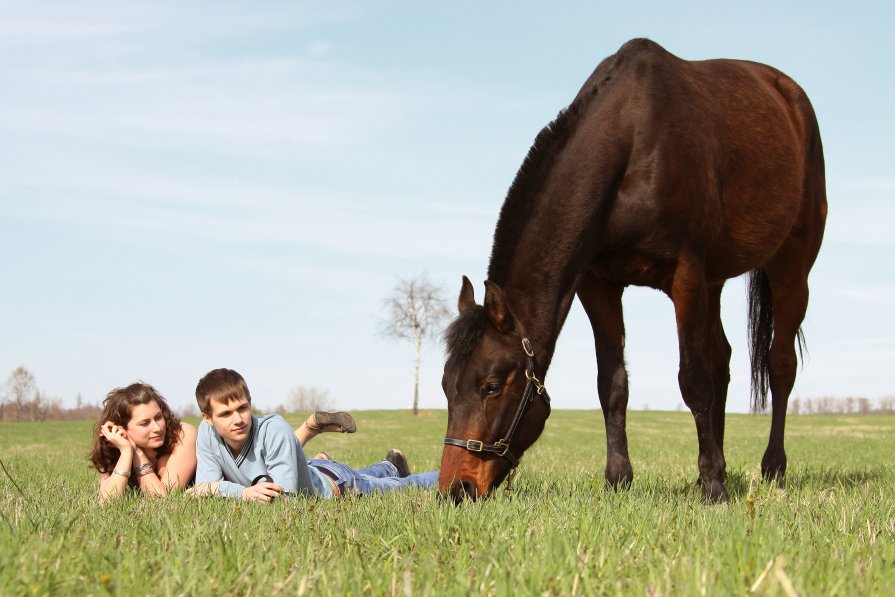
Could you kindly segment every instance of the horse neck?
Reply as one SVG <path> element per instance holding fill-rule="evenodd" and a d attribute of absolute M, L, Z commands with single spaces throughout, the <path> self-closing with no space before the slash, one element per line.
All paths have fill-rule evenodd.
<path fill-rule="evenodd" d="M 623 136 L 600 132 L 600 123 L 604 121 L 606 106 L 595 101 L 575 110 L 562 125 L 561 136 L 557 136 L 536 163 L 524 164 L 520 172 L 525 181 L 518 189 L 515 182 L 508 195 L 498 223 L 488 277 L 502 287 L 512 312 L 517 316 L 533 344 L 543 352 L 549 365 L 558 336 L 574 297 L 579 277 L 599 252 L 612 202 L 624 173 L 628 157 L 627 146 Z"/>
<path fill-rule="evenodd" d="M 545 203 L 534 213 L 549 214 L 545 217 L 533 217 L 525 226 L 514 249 L 505 253 L 513 256 L 504 268 L 492 268 L 499 279 L 491 278 L 502 287 L 511 311 L 535 347 L 538 363 L 546 369 L 550 364 L 557 340 L 575 295 L 578 279 L 593 253 L 593 239 L 603 235 L 595 234 L 590 223 L 596 219 L 585 207 L 593 207 L 588 201 L 563 201 L 563 205 L 551 205 L 555 199 L 546 195 L 538 199 Z"/>

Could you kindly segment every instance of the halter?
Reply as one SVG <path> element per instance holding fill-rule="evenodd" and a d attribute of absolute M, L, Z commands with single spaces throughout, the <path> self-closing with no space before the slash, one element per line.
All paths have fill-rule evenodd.
<path fill-rule="evenodd" d="M 523 337 L 522 344 L 527 360 L 527 366 L 525 372 L 527 382 L 523 392 L 522 399 L 509 428 L 502 438 L 492 444 L 484 443 L 483 441 L 471 439 L 465 440 L 447 437 L 444 438 L 444 444 L 461 447 L 473 452 L 489 452 L 505 458 L 511 463 L 511 470 L 516 468 L 519 464 L 519 459 L 510 452 L 511 441 L 530 403 L 534 401 L 535 394 L 540 395 L 544 400 L 549 415 L 551 410 L 550 399 L 545 387 L 535 375 L 534 364 L 534 352 L 528 339 Z"/>

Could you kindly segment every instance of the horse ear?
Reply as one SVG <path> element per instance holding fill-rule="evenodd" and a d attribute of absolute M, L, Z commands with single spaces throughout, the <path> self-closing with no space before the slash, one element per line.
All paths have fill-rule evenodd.
<path fill-rule="evenodd" d="M 513 326 L 513 320 L 506 303 L 503 291 L 498 285 L 490 281 L 485 281 L 486 290 L 484 302 L 485 311 L 492 323 L 498 331 L 503 333 L 511 330 Z"/>
<path fill-rule="evenodd" d="M 458 309 L 460 313 L 462 313 L 476 306 L 474 296 L 474 289 L 472 284 L 468 278 L 464 275 L 462 281 L 462 286 L 458 302 Z"/>

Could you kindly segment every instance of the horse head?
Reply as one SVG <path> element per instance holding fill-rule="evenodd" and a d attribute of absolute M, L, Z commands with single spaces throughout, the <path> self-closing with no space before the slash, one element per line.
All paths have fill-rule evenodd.
<path fill-rule="evenodd" d="M 519 322 L 510 311 L 502 289 L 492 282 L 486 282 L 484 305 L 476 305 L 472 284 L 464 277 L 458 304 L 459 315 L 444 333 L 448 354 L 441 383 L 448 402 L 448 424 L 440 469 L 439 488 L 442 495 L 452 497 L 458 504 L 465 496 L 474 499 L 490 495 L 513 470 L 524 452 L 540 436 L 550 411 L 549 399 L 535 372 L 534 351 Z"/>

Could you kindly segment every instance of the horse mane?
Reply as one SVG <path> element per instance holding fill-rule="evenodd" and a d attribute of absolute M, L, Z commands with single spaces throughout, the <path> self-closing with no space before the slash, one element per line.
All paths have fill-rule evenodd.
<path fill-rule="evenodd" d="M 569 133 L 579 111 L 574 104 L 560 111 L 555 119 L 542 129 L 538 134 L 515 177 L 508 191 L 501 209 L 494 235 L 488 275 L 488 279 L 500 285 L 504 284 L 508 265 L 513 256 L 535 204 L 535 197 L 542 184 L 546 173 L 565 144 Z"/>
<path fill-rule="evenodd" d="M 468 359 L 474 349 L 480 342 L 487 326 L 488 320 L 484 307 L 479 304 L 461 312 L 443 332 L 443 338 L 448 361 L 458 359 L 462 362 Z"/>
<path fill-rule="evenodd" d="M 591 84 L 589 88 L 580 92 L 569 106 L 558 113 L 557 117 L 540 131 L 510 186 L 501 209 L 494 235 L 488 275 L 488 279 L 500 285 L 505 284 L 508 268 L 534 208 L 536 195 L 545 181 L 547 173 L 570 137 L 585 110 L 597 96 L 599 92 L 613 77 L 623 63 L 628 61 L 630 56 L 649 51 L 665 51 L 662 47 L 648 39 L 638 38 L 625 43 L 617 52 L 600 63 L 590 78 Z"/>

